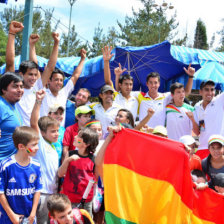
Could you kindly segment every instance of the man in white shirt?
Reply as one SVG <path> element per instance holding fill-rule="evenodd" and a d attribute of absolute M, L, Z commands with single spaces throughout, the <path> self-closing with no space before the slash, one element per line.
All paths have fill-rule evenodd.
<path fill-rule="evenodd" d="M 72 92 L 77 81 L 82 71 L 84 63 L 86 56 L 86 51 L 83 49 L 81 49 L 80 54 L 81 54 L 81 58 L 79 63 L 72 75 L 72 76 L 65 86 L 63 88 L 64 74 L 64 73 L 58 69 L 55 69 L 52 73 L 50 77 L 50 79 L 48 83 L 48 89 L 46 89 L 46 95 L 42 102 L 40 115 L 43 116 L 47 116 L 49 110 L 49 106 L 53 104 L 58 104 L 62 106 L 64 108 L 66 108 L 66 103 L 69 96 Z M 60 125 L 64 126 L 65 121 L 65 117 Z"/>
<path fill-rule="evenodd" d="M 30 126 L 30 118 L 31 114 L 35 101 L 35 93 L 46 85 L 51 73 L 55 66 L 57 58 L 59 41 L 59 34 L 55 33 L 51 33 L 54 40 L 54 45 L 51 56 L 45 69 L 40 79 L 39 74 L 36 56 L 34 58 L 35 48 L 35 44 L 39 39 L 39 35 L 35 34 L 31 34 L 29 39 L 30 49 L 30 57 L 31 61 L 24 61 L 20 64 L 19 71 L 23 78 L 24 89 L 24 93 L 20 101 L 16 105 L 16 107 L 20 113 L 22 117 L 23 121 L 23 125 Z M 8 40 L 7 44 L 6 55 L 6 71 L 15 71 L 14 61 L 15 57 L 15 35 L 23 30 L 23 24 L 16 21 L 12 21 L 9 28 Z"/>
<path fill-rule="evenodd" d="M 119 67 L 115 68 L 114 72 L 116 76 L 116 89 L 120 90 L 120 92 L 118 92 L 114 91 L 114 102 L 122 108 L 129 110 L 132 114 L 134 118 L 135 121 L 138 113 L 138 109 L 139 105 L 137 97 L 140 92 L 135 91 L 137 92 L 132 91 L 133 87 L 133 77 L 127 74 L 121 76 L 121 74 L 127 69 L 122 69 L 120 64 L 119 63 Z M 104 75 L 105 83 L 113 88 L 113 83 L 111 79 L 110 65 L 109 62 L 113 55 L 114 54 L 111 54 L 112 47 L 105 46 L 102 50 L 104 62 Z"/>
<path fill-rule="evenodd" d="M 168 104 L 166 107 L 166 125 L 168 136 L 168 138 L 178 141 L 179 141 L 180 137 L 186 135 L 191 135 L 191 133 L 193 126 L 197 126 L 193 116 L 189 117 L 188 114 L 194 111 L 194 107 L 188 104 L 184 103 L 185 94 L 184 85 L 176 82 L 177 83 L 172 84 L 170 88 L 171 95 L 173 99 L 173 103 Z"/>
<path fill-rule="evenodd" d="M 199 142 L 200 144 L 197 152 L 195 153 L 202 159 L 208 156 L 209 153 L 208 148 L 208 140 L 210 136 L 215 134 L 224 136 L 224 92 L 216 96 L 215 95 L 215 84 L 212 80 L 209 80 L 202 82 L 200 86 L 200 94 L 202 97 L 202 101 L 198 102 L 195 106 L 195 111 L 194 113 L 195 119 L 198 125 L 198 130 L 200 134 L 199 138 Z"/>

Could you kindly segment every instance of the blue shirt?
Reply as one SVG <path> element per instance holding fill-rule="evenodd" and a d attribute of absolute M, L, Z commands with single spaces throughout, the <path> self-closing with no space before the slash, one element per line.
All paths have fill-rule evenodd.
<path fill-rule="evenodd" d="M 66 106 L 65 121 L 65 128 L 74 124 L 75 122 L 76 124 L 75 116 L 75 112 L 76 106 L 75 108 L 75 103 L 74 103 L 69 100 L 67 100 Z"/>
<path fill-rule="evenodd" d="M 12 156 L 2 161 L 0 165 L 0 194 L 5 194 L 7 200 L 10 206 L 14 213 L 23 215 L 28 218 L 32 209 L 33 203 L 34 193 L 40 191 L 42 187 L 41 178 L 40 163 L 30 157 L 30 163 L 26 166 L 21 166 L 17 163 L 15 159 L 15 155 Z M 4 224 L 12 223 L 4 210 L 0 204 L 0 210 L 1 214 L 0 219 L 0 223 L 6 223 Z"/>
<path fill-rule="evenodd" d="M 62 154 L 63 149 L 63 145 L 62 143 L 64 135 L 65 129 L 63 126 L 60 126 L 59 130 L 59 134 L 58 141 L 54 143 L 52 143 L 55 147 L 56 150 L 58 154 L 59 160 L 59 165 L 60 167 Z"/>
<path fill-rule="evenodd" d="M 11 104 L 5 100 L 1 95 L 0 97 L 0 127 L 1 131 L 0 146 L 0 161 L 10 156 L 16 152 L 17 151 L 15 147 L 12 139 L 12 135 L 16 127 L 21 126 L 22 126 L 22 118 L 19 113 L 14 104 Z"/>

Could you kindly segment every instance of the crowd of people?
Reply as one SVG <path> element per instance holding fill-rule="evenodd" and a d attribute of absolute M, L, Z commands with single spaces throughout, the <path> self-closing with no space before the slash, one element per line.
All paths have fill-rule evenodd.
<path fill-rule="evenodd" d="M 51 223 L 63 224 L 68 223 L 95 223 L 104 223 L 103 188 L 103 167 L 104 155 L 108 145 L 114 137 L 114 132 L 118 132 L 125 128 L 134 129 L 143 132 L 160 136 L 162 142 L 164 137 L 183 143 L 186 151 L 189 155 L 189 165 L 195 187 L 202 190 L 207 186 L 224 195 L 224 93 L 215 96 L 215 83 L 211 80 L 205 80 L 201 83 L 200 92 L 202 99 L 193 106 L 189 104 L 186 98 L 191 92 L 195 70 L 190 65 L 187 69 L 183 68 L 188 76 L 188 82 L 185 88 L 182 83 L 175 83 L 171 85 L 170 92 L 164 93 L 158 92 L 160 84 L 160 75 L 156 72 L 149 73 L 146 79 L 147 93 L 133 91 L 133 79 L 120 64 L 114 71 L 116 79 L 114 87 L 111 77 L 110 60 L 113 56 L 111 47 L 105 46 L 102 50 L 104 65 L 104 76 L 105 84 L 100 90 L 98 102 L 90 102 L 91 92 L 87 89 L 81 87 L 71 101 L 70 97 L 82 71 L 87 52 L 82 48 L 80 52 L 81 59 L 68 82 L 64 85 L 64 73 L 55 67 L 58 55 L 59 37 L 58 33 L 52 33 L 54 44 L 48 63 L 43 72 L 39 72 L 35 46 L 39 39 L 38 34 L 31 34 L 29 39 L 30 53 L 30 60 L 21 62 L 18 73 L 15 73 L 14 63 L 15 53 L 15 36 L 24 29 L 23 23 L 12 21 L 9 27 L 8 40 L 6 51 L 6 73 L 0 77 L 0 128 L 1 132 L 0 145 L 0 223 L 30 223 L 36 223 L 40 224 Z M 195 136 L 199 136 L 199 141 L 195 141 Z"/>

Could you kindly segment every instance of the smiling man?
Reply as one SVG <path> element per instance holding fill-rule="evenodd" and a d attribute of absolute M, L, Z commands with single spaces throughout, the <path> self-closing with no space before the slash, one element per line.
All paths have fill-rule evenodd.
<path fill-rule="evenodd" d="M 224 136 L 224 92 L 220 94 L 215 97 L 215 84 L 212 80 L 208 80 L 203 82 L 202 82 L 200 86 L 200 94 L 202 97 L 202 101 L 198 102 L 195 106 L 195 111 L 194 113 L 195 119 L 199 127 L 200 137 L 199 135 L 199 140 L 200 144 L 197 152 L 195 153 L 203 159 L 204 158 L 209 154 L 208 148 L 208 144 L 207 143 L 210 136 L 216 134 Z"/>
<path fill-rule="evenodd" d="M 40 113 L 41 116 L 45 116 L 47 115 L 49 110 L 49 106 L 53 104 L 58 104 L 64 108 L 66 108 L 66 103 L 69 96 L 72 92 L 77 81 L 82 71 L 82 70 L 86 56 L 86 51 L 82 48 L 80 52 L 81 56 L 80 62 L 74 71 L 70 79 L 64 87 L 63 88 L 64 74 L 61 70 L 57 69 L 54 70 L 51 75 L 48 84 L 48 89 L 46 89 L 46 95 L 44 99 L 43 100 Z M 65 122 L 65 117 L 60 125 L 64 126 Z"/>
<path fill-rule="evenodd" d="M 190 116 L 194 110 L 194 107 L 193 107 L 188 104 L 184 103 L 185 94 L 184 85 L 179 83 L 175 82 L 177 83 L 172 84 L 170 88 L 171 95 L 173 99 L 173 103 L 168 104 L 166 107 L 166 125 L 168 136 L 168 138 L 178 141 L 179 140 L 181 136 L 187 135 L 191 135 L 191 132 L 193 128 L 193 126 L 197 126 L 193 116 Z"/>

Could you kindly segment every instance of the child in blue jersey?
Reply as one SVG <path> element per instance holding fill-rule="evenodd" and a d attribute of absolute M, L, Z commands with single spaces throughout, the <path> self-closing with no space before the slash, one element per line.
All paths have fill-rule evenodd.
<path fill-rule="evenodd" d="M 0 168 L 0 204 L 1 202 L 0 211 L 0 223 L 3 224 L 19 223 L 23 218 L 27 218 L 29 221 L 29 223 L 36 223 L 36 212 L 40 196 L 40 191 L 42 188 L 40 166 L 39 162 L 38 162 L 32 158 L 38 150 L 38 143 L 39 137 L 37 132 L 33 129 L 29 127 L 24 126 L 16 128 L 12 136 L 14 144 L 17 149 L 17 153 L 1 161 Z"/>
<path fill-rule="evenodd" d="M 59 122 L 55 119 L 51 117 L 47 116 L 39 117 L 41 104 L 43 99 L 45 95 L 45 90 L 40 90 L 36 92 L 36 101 L 33 110 L 31 114 L 31 119 L 30 121 L 31 127 L 35 129 L 39 134 L 40 139 L 38 144 L 39 146 L 39 150 L 36 155 L 35 158 L 40 162 L 42 175 L 43 187 L 41 191 L 40 200 L 40 204 L 37 211 L 37 222 L 41 224 L 47 224 L 48 221 L 47 202 L 48 197 L 52 194 L 57 193 L 58 186 L 58 182 L 57 173 L 59 161 L 57 152 L 55 146 L 51 143 L 57 142 L 59 135 L 58 130 L 59 132 Z"/>

